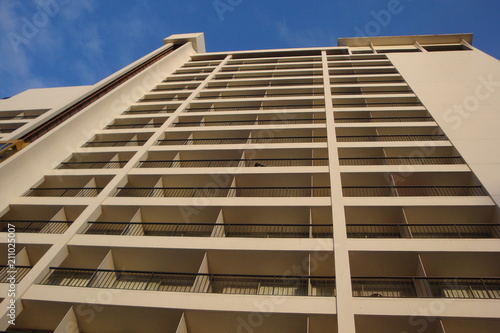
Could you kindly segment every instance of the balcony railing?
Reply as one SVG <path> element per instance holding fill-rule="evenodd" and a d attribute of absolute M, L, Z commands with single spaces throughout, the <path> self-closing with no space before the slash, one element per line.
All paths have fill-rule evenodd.
<path fill-rule="evenodd" d="M 144 98 L 139 101 L 141 103 L 149 102 L 164 101 L 184 101 L 186 100 L 188 96 L 181 96 L 179 97 L 169 97 L 159 98 L 161 97 L 155 98 Z"/>
<path fill-rule="evenodd" d="M 87 143 L 82 146 L 84 147 L 121 147 L 138 146 L 142 146 L 145 142 L 146 144 L 147 140 L 118 140 L 114 141 L 101 141 L 87 142 Z"/>
<path fill-rule="evenodd" d="M 230 126 L 253 125 L 275 125 L 298 124 L 323 124 L 326 122 L 326 118 L 313 119 L 281 119 L 259 120 L 248 120 L 226 121 L 214 121 L 192 122 L 182 122 L 174 123 L 174 127 L 189 127 L 212 126 Z"/>
<path fill-rule="evenodd" d="M 404 103 L 358 103 L 344 104 L 340 104 L 334 103 L 333 106 L 335 108 L 349 108 L 370 107 L 419 107 L 424 105 L 422 103 L 414 102 L 406 102 Z"/>
<path fill-rule="evenodd" d="M 228 95 L 206 96 L 199 96 L 195 98 L 199 100 L 206 99 L 231 99 L 252 98 L 257 98 L 255 99 L 263 98 L 286 97 L 324 97 L 323 93 L 306 93 L 284 94 L 273 94 L 265 93 L 267 94 L 253 95 Z"/>
<path fill-rule="evenodd" d="M 376 81 L 372 80 L 368 80 L 364 81 L 365 80 L 360 81 L 358 80 L 344 80 L 341 82 L 331 82 L 332 85 L 352 84 L 376 84 L 395 83 L 406 83 L 405 80 L 401 79 L 395 79 L 393 80 L 380 80 Z"/>
<path fill-rule="evenodd" d="M 345 92 L 332 91 L 331 94 L 334 95 L 368 95 L 387 94 L 413 94 L 413 91 L 409 90 L 395 90 L 391 91 L 385 90 L 383 91 L 351 91 Z"/>
<path fill-rule="evenodd" d="M 172 113 L 176 111 L 176 109 L 164 109 L 156 110 L 158 109 L 152 110 L 154 109 L 150 109 L 146 110 L 130 110 L 126 111 L 123 113 L 124 115 L 131 114 L 157 114 L 168 113 Z"/>
<path fill-rule="evenodd" d="M 271 137 L 249 138 L 217 138 L 195 139 L 170 139 L 158 140 L 158 145 L 204 145 L 227 144 L 254 144 L 277 143 L 305 143 L 326 142 L 326 136 L 310 136 L 308 137 Z"/>
<path fill-rule="evenodd" d="M 128 129 L 147 128 L 156 128 L 160 127 L 164 124 L 162 123 L 140 123 L 136 124 L 114 124 L 106 126 L 105 129 Z"/>
<path fill-rule="evenodd" d="M 353 297 L 377 297 L 400 298 L 451 298 L 474 299 L 500 299 L 500 278 L 459 278 L 437 277 L 352 277 Z"/>
<path fill-rule="evenodd" d="M 99 187 L 93 188 L 32 188 L 24 194 L 24 196 L 31 197 L 95 197 L 101 192 L 103 188 Z"/>
<path fill-rule="evenodd" d="M 297 65 L 279 64 L 254 64 L 250 66 L 250 68 L 246 67 L 235 67 L 241 65 L 226 65 L 229 66 L 236 66 L 234 67 L 224 67 L 221 71 L 221 73 L 232 72 L 246 72 L 251 71 L 255 72 L 264 71 L 273 71 L 298 70 L 296 69 L 305 70 L 309 70 L 318 69 L 322 67 L 321 65 L 317 64 L 316 65 L 305 62 L 304 63 L 297 64 L 301 67 L 297 67 Z M 252 68 L 252 67 L 258 66 L 262 68 Z"/>
<path fill-rule="evenodd" d="M 63 162 L 59 165 L 58 169 L 104 169 L 121 168 L 125 166 L 128 161 L 84 161 L 80 162 Z"/>
<path fill-rule="evenodd" d="M 411 196 L 487 196 L 488 194 L 482 186 L 418 186 L 343 186 L 343 195 L 347 197 L 388 197 Z"/>
<path fill-rule="evenodd" d="M 198 87 L 188 87 L 180 88 L 164 87 L 160 87 L 152 90 L 154 92 L 177 91 L 181 91 L 187 93 L 191 93 Z"/>
<path fill-rule="evenodd" d="M 399 141 L 445 141 L 449 139 L 443 134 L 438 134 L 436 135 L 365 135 L 343 136 L 337 136 L 337 142 L 376 142 Z"/>
<path fill-rule="evenodd" d="M 19 120 L 30 119 L 34 119 L 40 116 L 41 115 L 17 115 L 13 116 L 0 116 L 0 120 Z"/>
<path fill-rule="evenodd" d="M 326 107 L 323 105 L 311 105 L 313 104 L 300 105 L 294 104 L 296 105 L 283 105 L 261 106 L 257 106 L 235 107 L 202 107 L 204 108 L 196 107 L 185 108 L 185 112 L 212 112 L 223 111 L 221 112 L 228 111 L 248 111 L 271 110 L 280 110 L 303 109 L 316 109 L 318 108 L 323 109 Z"/>
<path fill-rule="evenodd" d="M 61 234 L 66 231 L 73 221 L 51 221 L 29 220 L 0 220 L 0 232 L 8 232 L 9 224 L 15 226 L 15 231 L 19 233 L 40 233 Z"/>
<path fill-rule="evenodd" d="M 233 224 L 229 223 L 219 224 L 195 223 L 170 223 L 158 222 L 154 223 L 146 222 L 130 222 L 126 223 L 110 222 L 88 222 L 89 226 L 85 229 L 84 234 L 101 235 L 155 236 L 192 237 L 239 237 L 262 238 L 333 238 L 333 228 L 332 224 Z"/>
<path fill-rule="evenodd" d="M 324 186 L 315 186 L 313 187 L 219 187 L 215 188 L 197 187 L 159 187 L 155 188 L 151 187 L 117 187 L 118 191 L 114 196 L 121 197 L 323 197 L 330 196 L 330 187 Z"/>
<path fill-rule="evenodd" d="M 245 73 L 237 72 L 227 72 L 223 73 L 217 75 L 214 79 L 217 80 L 222 80 L 230 78 L 237 79 L 263 79 L 267 78 L 286 77 L 312 77 L 321 76 L 323 73 L 296 73 L 292 74 L 274 73 L 275 72 L 269 73 L 264 72 L 260 75 L 245 75 Z"/>
<path fill-rule="evenodd" d="M 9 283 L 9 285 L 12 281 L 8 278 L 15 277 L 15 283 L 19 283 L 29 272 L 33 266 L 21 266 L 17 265 L 11 269 L 11 267 L 7 265 L 0 265 L 0 283 Z"/>
<path fill-rule="evenodd" d="M 345 166 L 370 165 L 442 165 L 466 164 L 462 157 L 453 156 L 451 157 L 380 157 L 352 158 L 339 158 L 340 165 Z"/>
<path fill-rule="evenodd" d="M 496 224 L 347 224 L 347 236 L 350 238 L 500 238 L 500 225 Z"/>
<path fill-rule="evenodd" d="M 206 89 L 230 89 L 235 88 L 233 89 L 242 88 L 247 88 L 260 87 L 264 88 L 271 87 L 292 86 L 314 86 L 320 89 L 323 85 L 322 81 L 318 83 L 310 82 L 288 83 L 281 83 L 278 81 L 273 81 L 272 83 L 262 84 L 254 84 L 236 85 L 207 86 Z"/>
<path fill-rule="evenodd" d="M 364 75 L 370 75 L 391 74 L 398 74 L 397 70 L 393 68 L 352 68 L 346 67 L 348 68 L 331 67 L 333 68 L 329 68 L 329 75 L 334 77 L 341 75 L 349 76 Z"/>
<path fill-rule="evenodd" d="M 328 165 L 328 158 L 284 158 L 282 159 L 229 159 L 207 160 L 152 160 L 140 161 L 139 167 L 144 168 L 181 168 L 185 167 L 189 168 L 196 167 L 229 167 L 233 168 L 238 167 L 277 167 L 300 166 L 324 166 Z"/>
<path fill-rule="evenodd" d="M 261 275 L 244 275 L 185 273 L 167 273 L 163 272 L 127 271 L 96 269 L 57 268 L 52 266 L 47 276 L 41 281 L 41 285 L 52 285 L 78 287 L 155 291 L 203 293 L 261 295 L 288 296 L 317 296 L 330 297 L 335 296 L 335 278 L 323 276 L 283 276 Z"/>
<path fill-rule="evenodd" d="M 192 78 L 190 74 L 188 77 L 169 77 L 165 80 L 161 81 L 164 83 L 179 82 L 200 82 L 204 80 L 205 80 L 208 75 L 208 74 L 202 77 L 198 77 Z"/>
<path fill-rule="evenodd" d="M 335 123 L 357 123 L 378 122 L 429 122 L 435 120 L 431 117 L 369 117 L 361 118 L 335 118 Z"/>

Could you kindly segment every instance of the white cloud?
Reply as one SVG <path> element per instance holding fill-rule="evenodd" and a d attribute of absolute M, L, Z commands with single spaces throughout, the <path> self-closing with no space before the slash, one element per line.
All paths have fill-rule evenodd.
<path fill-rule="evenodd" d="M 94 0 L 72 0 L 67 3 L 61 6 L 61 14 L 64 19 L 68 21 L 72 21 L 77 19 L 86 14 L 94 12 L 96 8 L 96 4 Z"/>

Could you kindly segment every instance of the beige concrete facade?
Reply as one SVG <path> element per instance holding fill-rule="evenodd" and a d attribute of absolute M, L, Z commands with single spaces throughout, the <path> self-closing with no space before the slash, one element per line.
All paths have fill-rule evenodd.
<path fill-rule="evenodd" d="M 93 86 L 29 91 L 0 102 L 0 116 L 19 118 L 36 110 L 47 110 L 8 134 L 15 140 L 123 75 L 168 52 L 0 165 L 0 248 L 15 255 L 17 273 L 9 273 L 9 257 L 3 255 L 0 285 L 0 330 L 26 329 L 43 332 L 302 333 L 422 333 L 498 332 L 500 328 L 500 231 L 498 212 L 500 185 L 496 173 L 499 168 L 500 63 L 472 46 L 472 34 L 339 39 L 339 47 L 206 53 L 203 34 L 170 35 L 159 49 Z M 66 96 L 59 99 L 47 98 L 52 92 Z M 15 325 L 9 306 L 15 301 Z M 16 276 L 16 284 L 9 284 L 10 275 Z"/>

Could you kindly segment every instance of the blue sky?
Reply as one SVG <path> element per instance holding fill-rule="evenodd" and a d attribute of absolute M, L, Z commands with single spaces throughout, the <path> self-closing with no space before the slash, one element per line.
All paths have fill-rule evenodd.
<path fill-rule="evenodd" d="M 337 37 L 350 37 L 362 34 L 373 36 L 454 33 L 474 32 L 474 46 L 500 59 L 500 19 L 500 1 L 496 0 L 309 0 L 305 1 L 259 0 L 0 0 L 0 97 L 11 96 L 30 88 L 66 86 L 93 84 L 142 56 L 161 46 L 163 38 L 175 33 L 204 32 L 208 51 L 220 51 L 273 48 L 326 46 L 336 46 Z M 398 13 L 388 16 L 379 15 L 391 5 L 397 4 Z"/>

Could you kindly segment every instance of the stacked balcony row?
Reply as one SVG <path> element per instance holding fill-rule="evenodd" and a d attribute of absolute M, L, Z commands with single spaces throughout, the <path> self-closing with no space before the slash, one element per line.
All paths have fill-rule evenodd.
<path fill-rule="evenodd" d="M 230 167 L 235 168 L 261 166 L 268 167 L 321 166 L 328 166 L 327 152 L 325 148 L 312 149 L 306 148 L 290 148 L 284 149 L 253 149 L 241 150 L 237 149 L 219 150 L 185 150 L 149 151 L 134 167 L 143 168 L 215 168 Z M 414 148 L 382 147 L 380 148 L 339 148 L 339 164 L 346 167 L 392 165 L 465 165 L 465 162 L 455 149 L 451 147 L 435 147 L 431 150 L 418 150 Z M 91 152 L 87 153 L 75 153 L 59 164 L 58 169 L 111 169 L 124 167 L 135 153 L 133 152 Z"/>
<path fill-rule="evenodd" d="M 93 311 L 93 320 L 89 320 L 89 311 L 94 308 L 94 304 L 89 303 L 87 308 L 69 303 L 45 301 L 28 301 L 16 322 L 19 329 L 27 332 L 63 332 L 59 329 L 69 325 L 77 332 L 100 333 L 105 326 L 109 333 L 139 332 L 160 333 L 209 333 L 254 331 L 260 333 L 338 333 L 336 315 L 270 313 L 260 316 L 249 312 L 209 311 L 149 308 L 141 307 L 126 307 L 111 305 L 99 305 L 99 311 Z M 397 333 L 401 332 L 418 333 L 464 333 L 476 331 L 484 333 L 496 333 L 500 328 L 500 320 L 491 318 L 468 318 L 434 317 L 430 320 L 425 315 L 407 316 L 389 316 L 355 315 L 356 333 Z M 19 330 L 12 328 L 6 332 L 15 332 Z M 49 320 L 37 321 L 40 316 Z M 143 318 L 140 322 L 135 318 Z M 389 327 L 394 329 L 388 331 Z"/>
<path fill-rule="evenodd" d="M 192 237 L 294 238 L 333 238 L 333 233 L 330 208 L 318 207 L 229 207 L 207 206 L 198 208 L 194 212 L 203 212 L 203 216 L 194 214 L 189 208 L 182 208 L 127 206 L 103 206 L 99 215 L 94 219 L 89 221 L 81 233 L 96 235 Z M 470 239 L 479 238 L 500 238 L 500 226 L 497 212 L 493 206 L 442 206 L 424 207 L 382 206 L 378 207 L 360 206 L 347 206 L 345 210 L 347 237 L 354 239 L 370 239 L 405 238 L 409 239 L 456 238 Z M 19 233 L 63 234 L 83 210 L 85 206 L 62 206 L 54 205 L 42 206 L 30 205 L 26 207 L 13 205 L 0 219 L 1 232 L 7 232 L 11 226 Z"/>
<path fill-rule="evenodd" d="M 131 174 L 124 185 L 118 187 L 114 195 L 120 197 L 330 197 L 329 176 L 324 173 L 277 173 L 259 168 L 262 172 L 238 174 L 238 167 L 225 167 L 224 174 L 201 174 L 202 171 L 186 174 L 170 174 L 162 168 L 152 169 L 146 174 Z M 343 196 L 348 197 L 402 197 L 415 196 L 419 197 L 454 196 L 489 196 L 471 171 L 439 172 L 413 172 L 408 174 L 396 172 L 364 172 L 346 171 L 341 174 Z M 60 175 L 58 176 L 46 176 L 37 184 L 29 189 L 24 195 L 30 197 L 96 197 L 112 179 L 113 175 Z M 267 166 L 252 159 L 250 166 L 261 167 Z M 263 159 L 264 164 L 269 162 Z M 315 161 L 309 160 L 311 164 Z"/>

